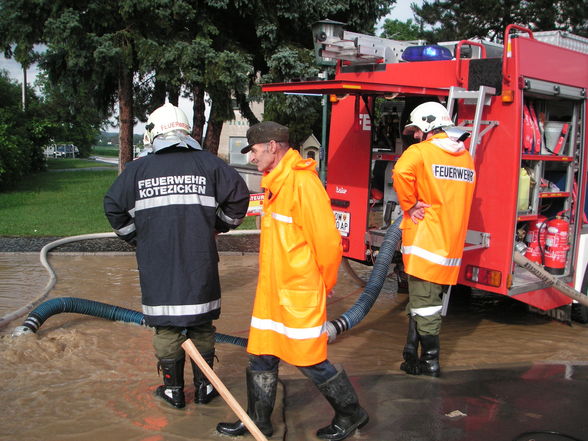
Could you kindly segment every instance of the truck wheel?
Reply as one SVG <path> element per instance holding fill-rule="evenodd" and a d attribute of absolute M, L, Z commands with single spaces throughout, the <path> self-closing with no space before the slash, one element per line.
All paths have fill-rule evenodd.
<path fill-rule="evenodd" d="M 584 324 L 588 323 L 588 307 L 579 303 L 572 303 L 572 320 Z M 581 289 L 581 293 L 588 295 L 588 265 L 585 270 L 582 284 Z"/>

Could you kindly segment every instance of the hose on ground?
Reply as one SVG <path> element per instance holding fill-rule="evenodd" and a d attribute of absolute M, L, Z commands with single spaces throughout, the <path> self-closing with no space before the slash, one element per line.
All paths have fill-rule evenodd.
<path fill-rule="evenodd" d="M 1 317 L 0 320 L 0 328 L 4 327 L 12 321 L 24 315 L 45 299 L 56 283 L 56 276 L 54 271 L 48 262 L 47 257 L 49 250 L 58 246 L 72 242 L 83 240 L 93 239 L 112 238 L 117 237 L 113 231 L 109 233 L 98 233 L 73 236 L 64 238 L 51 242 L 43 247 L 40 252 L 40 259 L 41 263 L 49 273 L 49 280 L 39 296 L 24 306 Z"/>
<path fill-rule="evenodd" d="M 388 273 L 388 269 L 390 265 L 398 244 L 402 238 L 402 233 L 399 227 L 402 217 L 398 217 L 387 230 L 382 243 L 371 273 L 362 294 L 351 308 L 337 319 L 327 322 L 326 326 L 328 335 L 329 342 L 333 342 L 339 334 L 355 326 L 366 316 L 378 297 Z"/>
<path fill-rule="evenodd" d="M 118 321 L 137 324 L 145 327 L 144 315 L 140 312 L 104 303 L 91 300 L 71 297 L 63 297 L 48 300 L 41 304 L 30 313 L 22 325 L 16 328 L 11 335 L 18 336 L 29 333 L 36 333 L 45 321 L 53 315 L 61 313 L 76 313 L 105 319 L 113 321 Z M 216 332 L 215 339 L 217 343 L 229 343 L 245 347 L 248 339 L 217 333 Z"/>
<path fill-rule="evenodd" d="M 329 343 L 334 342 L 336 336 L 358 324 L 368 313 L 379 295 L 388 273 L 388 269 L 402 235 L 399 227 L 402 217 L 398 217 L 388 229 L 385 235 L 371 273 L 363 292 L 353 306 L 338 318 L 326 324 Z M 72 297 L 51 299 L 40 305 L 30 313 L 24 323 L 13 331 L 13 337 L 29 333 L 35 333 L 48 318 L 57 313 L 68 312 L 84 314 L 116 321 L 121 321 L 145 325 L 143 313 L 99 302 Z M 26 306 L 0 319 L 0 327 L 26 313 L 46 297 L 55 284 L 56 278 L 54 271 L 48 263 L 46 257 L 49 250 L 54 247 L 62 244 L 80 240 L 110 237 L 116 237 L 115 233 L 100 233 L 64 238 L 46 245 L 41 251 L 41 262 L 50 273 L 50 279 L 42 295 Z M 245 347 L 248 339 L 217 333 L 216 341 L 220 343 L 229 343 Z"/>

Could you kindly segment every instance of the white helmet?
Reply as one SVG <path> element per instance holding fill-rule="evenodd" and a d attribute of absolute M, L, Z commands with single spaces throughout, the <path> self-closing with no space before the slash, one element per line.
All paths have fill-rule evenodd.
<path fill-rule="evenodd" d="M 144 143 L 148 142 L 152 147 L 154 152 L 170 147 L 175 146 L 202 150 L 200 144 L 189 135 L 190 131 L 190 124 L 184 112 L 180 109 L 170 103 L 166 103 L 152 112 L 147 121 L 146 132 L 144 136 Z"/>
<path fill-rule="evenodd" d="M 402 134 L 409 134 L 419 129 L 425 134 L 435 129 L 454 126 L 454 124 L 446 108 L 441 104 L 437 102 L 426 102 L 414 108 L 410 115 L 410 124 L 406 125 Z"/>

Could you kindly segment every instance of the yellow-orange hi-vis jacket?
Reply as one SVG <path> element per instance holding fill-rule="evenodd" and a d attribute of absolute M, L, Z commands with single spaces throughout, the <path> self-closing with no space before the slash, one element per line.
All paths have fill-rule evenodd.
<path fill-rule="evenodd" d="M 311 159 L 302 159 L 297 151 L 290 149 L 275 168 L 262 178 L 261 185 L 265 190 L 261 228 L 258 282 L 250 329 L 247 352 L 257 355 L 273 355 L 295 366 L 311 366 L 327 359 L 326 306 L 326 295 L 335 285 L 342 255 L 341 238 L 336 226 L 329 198 L 316 174 L 316 162 Z"/>
<path fill-rule="evenodd" d="M 402 155 L 394 167 L 393 176 L 394 188 L 404 215 L 400 228 L 402 229 L 402 247 L 404 270 L 407 274 L 432 282 L 445 285 L 452 285 L 457 282 L 469 217 L 475 182 L 475 173 L 473 159 L 462 143 L 454 141 L 444 133 L 434 135 L 431 139 L 410 146 Z M 430 205 L 425 211 L 424 219 L 415 224 L 409 217 L 408 212 L 419 201 Z"/>

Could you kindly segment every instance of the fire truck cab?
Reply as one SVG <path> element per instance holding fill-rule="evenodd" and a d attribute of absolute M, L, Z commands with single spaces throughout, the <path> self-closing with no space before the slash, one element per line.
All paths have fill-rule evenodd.
<path fill-rule="evenodd" d="M 471 133 L 466 143 L 475 161 L 477 181 L 458 283 L 485 292 L 509 296 L 543 311 L 571 305 L 572 300 L 513 263 L 513 253 L 520 252 L 568 284 L 587 294 L 588 227 L 587 220 L 587 139 L 588 39 L 557 31 L 536 33 L 518 25 L 509 25 L 504 32 L 504 45 L 476 40 L 449 42 L 428 46 L 418 42 L 401 42 L 352 33 L 337 27 L 314 31 L 315 45 L 323 59 L 336 65 L 334 79 L 263 85 L 263 91 L 323 94 L 329 96 L 330 116 L 326 160 L 326 186 L 343 240 L 345 258 L 369 265 L 373 263 L 387 227 L 394 218 L 401 215 L 392 185 L 392 167 L 404 150 L 415 141 L 401 135 L 410 111 L 424 101 L 439 101 L 447 107 L 457 126 Z M 587 321 L 588 315 L 584 307 L 577 305 Z"/>

